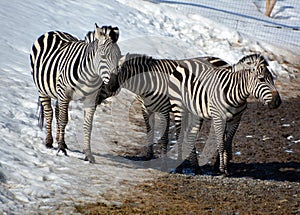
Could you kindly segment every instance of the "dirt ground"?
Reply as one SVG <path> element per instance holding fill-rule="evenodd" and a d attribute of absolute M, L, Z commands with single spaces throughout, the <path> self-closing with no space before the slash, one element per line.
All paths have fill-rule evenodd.
<path fill-rule="evenodd" d="M 87 214 L 300 214 L 300 87 L 299 82 L 279 83 L 278 87 L 282 95 L 283 102 L 280 108 L 271 110 L 256 102 L 250 102 L 244 114 L 240 125 L 233 142 L 233 158 L 230 168 L 230 176 L 226 177 L 215 174 L 211 171 L 213 167 L 208 165 L 204 169 L 204 174 L 195 176 L 178 174 L 165 174 L 153 180 L 144 182 L 129 189 L 128 195 L 120 196 L 119 200 L 122 204 L 106 204 L 99 202 L 92 204 L 77 206 L 78 213 Z"/>

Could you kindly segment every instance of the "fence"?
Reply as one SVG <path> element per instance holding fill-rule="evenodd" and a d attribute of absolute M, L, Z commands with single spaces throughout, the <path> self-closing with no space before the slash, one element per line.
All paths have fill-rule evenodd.
<path fill-rule="evenodd" d="M 263 41 L 288 50 L 296 55 L 300 55 L 300 4 L 299 0 L 287 0 L 289 1 L 278 0 L 269 18 L 265 14 L 266 0 L 250 0 L 246 1 L 234 0 L 217 0 L 213 1 L 201 0 L 156 0 L 155 3 L 169 4 L 175 7 L 179 10 L 188 10 L 215 21 L 246 35 L 259 41 Z"/>

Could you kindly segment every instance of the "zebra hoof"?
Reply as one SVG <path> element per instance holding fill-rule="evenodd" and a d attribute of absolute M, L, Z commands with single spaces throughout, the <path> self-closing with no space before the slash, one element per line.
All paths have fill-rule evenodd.
<path fill-rule="evenodd" d="M 46 148 L 52 149 L 53 148 L 53 144 L 51 143 L 46 143 Z"/>
<path fill-rule="evenodd" d="M 95 160 L 94 156 L 90 155 L 92 156 L 85 156 L 85 160 L 84 158 L 85 161 L 89 161 L 89 162 L 94 164 L 95 162 Z"/>
<path fill-rule="evenodd" d="M 145 157 L 145 160 L 150 160 L 155 158 L 154 153 L 147 153 Z"/>
<path fill-rule="evenodd" d="M 59 143 L 58 146 L 58 150 L 57 154 L 61 151 L 66 155 L 64 156 L 68 156 L 67 153 L 66 149 L 68 149 L 67 145 L 63 142 L 64 143 Z"/>
<path fill-rule="evenodd" d="M 63 148 L 64 149 L 68 149 L 67 144 L 66 146 L 65 142 L 61 142 L 63 143 L 59 143 L 59 147 Z"/>
<path fill-rule="evenodd" d="M 49 149 L 53 148 L 53 139 L 51 135 L 50 137 L 46 137 L 46 141 L 45 139 L 46 145 L 45 143 L 47 149 L 48 147 Z"/>
<path fill-rule="evenodd" d="M 156 158 L 154 156 L 153 144 L 151 145 L 149 145 L 147 149 L 147 153 L 145 157 L 148 161 L 149 160 Z"/>
<path fill-rule="evenodd" d="M 226 169 L 223 173 L 223 174 L 225 177 L 229 177 L 230 175 Z"/>
<path fill-rule="evenodd" d="M 229 175 L 228 170 L 223 168 L 221 170 L 221 167 L 219 171 L 220 173 L 220 174 L 226 177 L 230 176 Z"/>

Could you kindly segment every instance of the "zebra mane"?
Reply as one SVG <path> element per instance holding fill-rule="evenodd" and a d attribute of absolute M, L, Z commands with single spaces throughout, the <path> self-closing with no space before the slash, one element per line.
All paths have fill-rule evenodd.
<path fill-rule="evenodd" d="M 264 64 L 264 65 L 267 66 L 269 65 L 265 58 L 262 55 L 258 54 L 252 54 L 250 55 L 244 56 L 244 57 L 240 59 L 237 63 L 232 66 L 234 71 L 249 70 L 253 69 L 251 68 L 255 68 L 259 65 Z"/>
<path fill-rule="evenodd" d="M 86 43 L 90 43 L 94 41 L 95 39 L 95 31 L 89 31 L 86 35 L 84 40 Z"/>
<path fill-rule="evenodd" d="M 113 43 L 116 43 L 119 37 L 119 31 L 118 27 L 106 26 L 102 26 L 101 29 L 103 33 L 104 34 L 108 36 L 112 39 Z M 86 35 L 84 39 L 84 40 L 86 43 L 90 43 L 95 41 L 95 30 L 93 31 L 89 31 Z M 98 29 L 98 26 L 97 27 Z"/>
<path fill-rule="evenodd" d="M 239 60 L 239 62 L 245 63 L 249 65 L 252 64 L 260 64 L 262 63 L 268 65 L 267 61 L 266 60 L 262 55 L 258 54 L 250 54 L 252 55 L 248 55 Z"/>

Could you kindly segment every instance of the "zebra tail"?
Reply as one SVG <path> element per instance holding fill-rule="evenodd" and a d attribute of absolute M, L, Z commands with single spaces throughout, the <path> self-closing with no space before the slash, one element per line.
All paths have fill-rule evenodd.
<path fill-rule="evenodd" d="M 44 112 L 43 107 L 41 103 L 40 98 L 38 100 L 38 109 L 37 107 L 38 111 L 37 109 L 38 113 L 38 125 L 41 130 L 43 129 L 44 125 Z"/>

